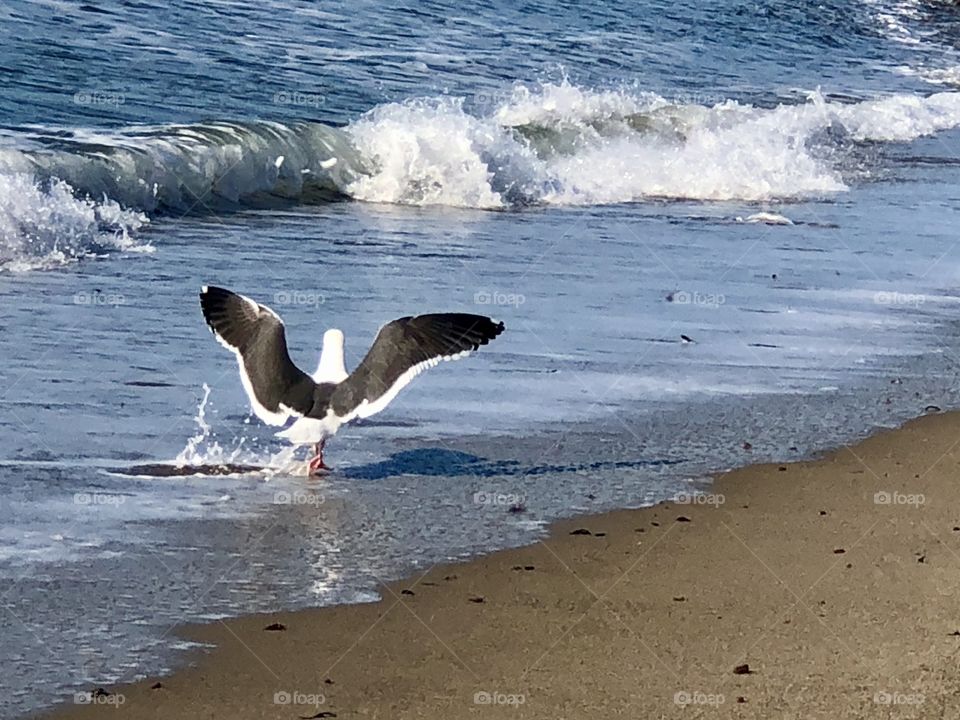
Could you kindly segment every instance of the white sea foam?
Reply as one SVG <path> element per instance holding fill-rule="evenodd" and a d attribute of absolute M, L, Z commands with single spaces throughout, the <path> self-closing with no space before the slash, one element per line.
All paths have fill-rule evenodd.
<path fill-rule="evenodd" d="M 488 157 L 500 148 L 508 158 L 511 153 L 523 154 L 523 148 L 498 126 L 467 114 L 459 100 L 419 101 L 379 106 L 350 127 L 351 139 L 361 154 L 376 159 L 376 169 L 372 174 L 359 178 L 346 187 L 349 194 L 357 199 L 379 202 L 427 205 L 451 205 L 482 208 L 494 208 L 503 206 L 503 197 L 493 188 L 494 172 L 488 164 Z"/>
<path fill-rule="evenodd" d="M 100 201 L 78 198 L 66 182 L 55 180 L 44 187 L 27 173 L 0 174 L 0 270 L 18 271 L 61 265 L 85 256 L 120 251 L 151 252 L 153 248 L 134 239 L 134 234 L 148 221 L 144 213 L 123 209 L 116 201 L 106 198 Z"/>
<path fill-rule="evenodd" d="M 497 208 L 520 202 L 587 205 L 637 201 L 658 197 L 686 199 L 756 201 L 813 197 L 845 191 L 850 180 L 843 153 L 830 152 L 831 137 L 861 141 L 907 141 L 960 125 L 960 93 L 940 93 L 929 97 L 900 95 L 852 104 L 829 102 L 818 92 L 811 92 L 806 103 L 759 108 L 729 100 L 712 106 L 674 104 L 650 92 L 592 91 L 564 83 L 531 89 L 519 86 L 488 118 L 472 116 L 457 99 L 414 101 L 381 106 L 346 128 L 355 146 L 373 171 L 343 188 L 352 197 L 374 202 Z"/>
<path fill-rule="evenodd" d="M 781 214 L 768 212 L 765 211 L 752 214 L 744 218 L 738 216 L 737 221 L 753 224 L 784 225 L 794 225 L 793 221 Z"/>
<path fill-rule="evenodd" d="M 926 97 L 900 95 L 849 105 L 842 105 L 832 109 L 838 119 L 855 139 L 892 142 L 908 141 L 960 125 L 960 92 L 943 92 Z"/>

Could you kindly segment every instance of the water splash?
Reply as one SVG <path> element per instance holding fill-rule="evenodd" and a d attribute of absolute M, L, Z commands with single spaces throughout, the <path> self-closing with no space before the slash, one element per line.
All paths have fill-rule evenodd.
<path fill-rule="evenodd" d="M 268 478 L 278 474 L 289 475 L 306 475 L 306 464 L 295 457 L 297 450 L 296 446 L 285 446 L 273 453 L 260 453 L 247 446 L 246 438 L 240 437 L 232 449 L 225 449 L 216 438 L 212 427 L 207 420 L 207 409 L 211 393 L 210 385 L 203 383 L 203 396 L 199 403 L 194 420 L 197 427 L 197 433 L 188 439 L 185 446 L 173 461 L 178 468 L 189 466 L 208 466 L 239 465 L 260 467 Z"/>
<path fill-rule="evenodd" d="M 223 457 L 223 450 L 217 441 L 208 442 L 211 435 L 211 427 L 206 420 L 206 409 L 211 391 L 209 384 L 203 383 L 203 396 L 197 409 L 197 413 L 194 419 L 198 429 L 198 433 L 188 439 L 186 446 L 177 456 L 174 461 L 177 466 L 209 464 L 211 454 Z M 204 445 L 208 445 L 205 449 L 201 449 Z"/>

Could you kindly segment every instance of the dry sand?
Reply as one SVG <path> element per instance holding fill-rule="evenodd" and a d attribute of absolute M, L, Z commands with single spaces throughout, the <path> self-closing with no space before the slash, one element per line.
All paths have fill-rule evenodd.
<path fill-rule="evenodd" d="M 960 413 L 924 417 L 813 462 L 748 467 L 719 477 L 706 504 L 668 504 L 557 523 L 546 541 L 462 564 L 436 567 L 423 575 L 385 586 L 379 603 L 244 618 L 184 630 L 184 635 L 219 646 L 174 676 L 112 689 L 93 706 L 68 706 L 55 713 L 60 718 L 381 718 L 728 718 L 960 718 L 960 501 Z M 271 623 L 281 623 L 285 630 L 265 630 Z"/>

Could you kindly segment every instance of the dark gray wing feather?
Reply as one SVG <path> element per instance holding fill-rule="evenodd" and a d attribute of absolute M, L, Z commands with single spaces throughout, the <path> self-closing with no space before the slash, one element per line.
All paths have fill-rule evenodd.
<path fill-rule="evenodd" d="M 504 325 L 485 316 L 455 313 L 400 317 L 381 328 L 372 346 L 360 364 L 347 379 L 336 386 L 331 398 L 331 404 L 335 413 L 342 417 L 367 417 L 383 409 L 407 383 L 421 371 L 445 359 L 453 359 L 487 344 L 504 330 Z"/>
<path fill-rule="evenodd" d="M 219 341 L 237 354 L 242 379 L 255 413 L 268 424 L 281 425 L 292 413 L 304 415 L 309 412 L 313 404 L 315 383 L 308 375 L 295 366 L 288 353 L 283 322 L 271 309 L 223 288 L 206 286 L 200 294 L 200 305 L 207 323 Z"/>

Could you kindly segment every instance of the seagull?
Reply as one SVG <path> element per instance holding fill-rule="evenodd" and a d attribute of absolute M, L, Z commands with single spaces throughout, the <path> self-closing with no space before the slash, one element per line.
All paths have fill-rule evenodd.
<path fill-rule="evenodd" d="M 272 309 L 249 298 L 220 287 L 203 286 L 199 296 L 202 313 L 216 339 L 235 354 L 239 365 L 241 380 L 254 412 L 264 423 L 281 427 L 292 417 L 297 418 L 289 427 L 276 434 L 296 445 L 312 445 L 314 454 L 307 465 L 311 476 L 330 469 L 324 462 L 323 453 L 326 440 L 335 434 L 342 425 L 358 418 L 367 418 L 383 410 L 415 376 L 441 362 L 465 357 L 503 332 L 505 324 L 484 316 L 460 313 L 443 313 L 401 317 L 381 327 L 369 351 L 352 373 L 347 373 L 344 362 L 344 334 L 338 328 L 325 331 L 318 367 L 312 376 L 299 369 L 289 357 L 283 320 Z"/>

